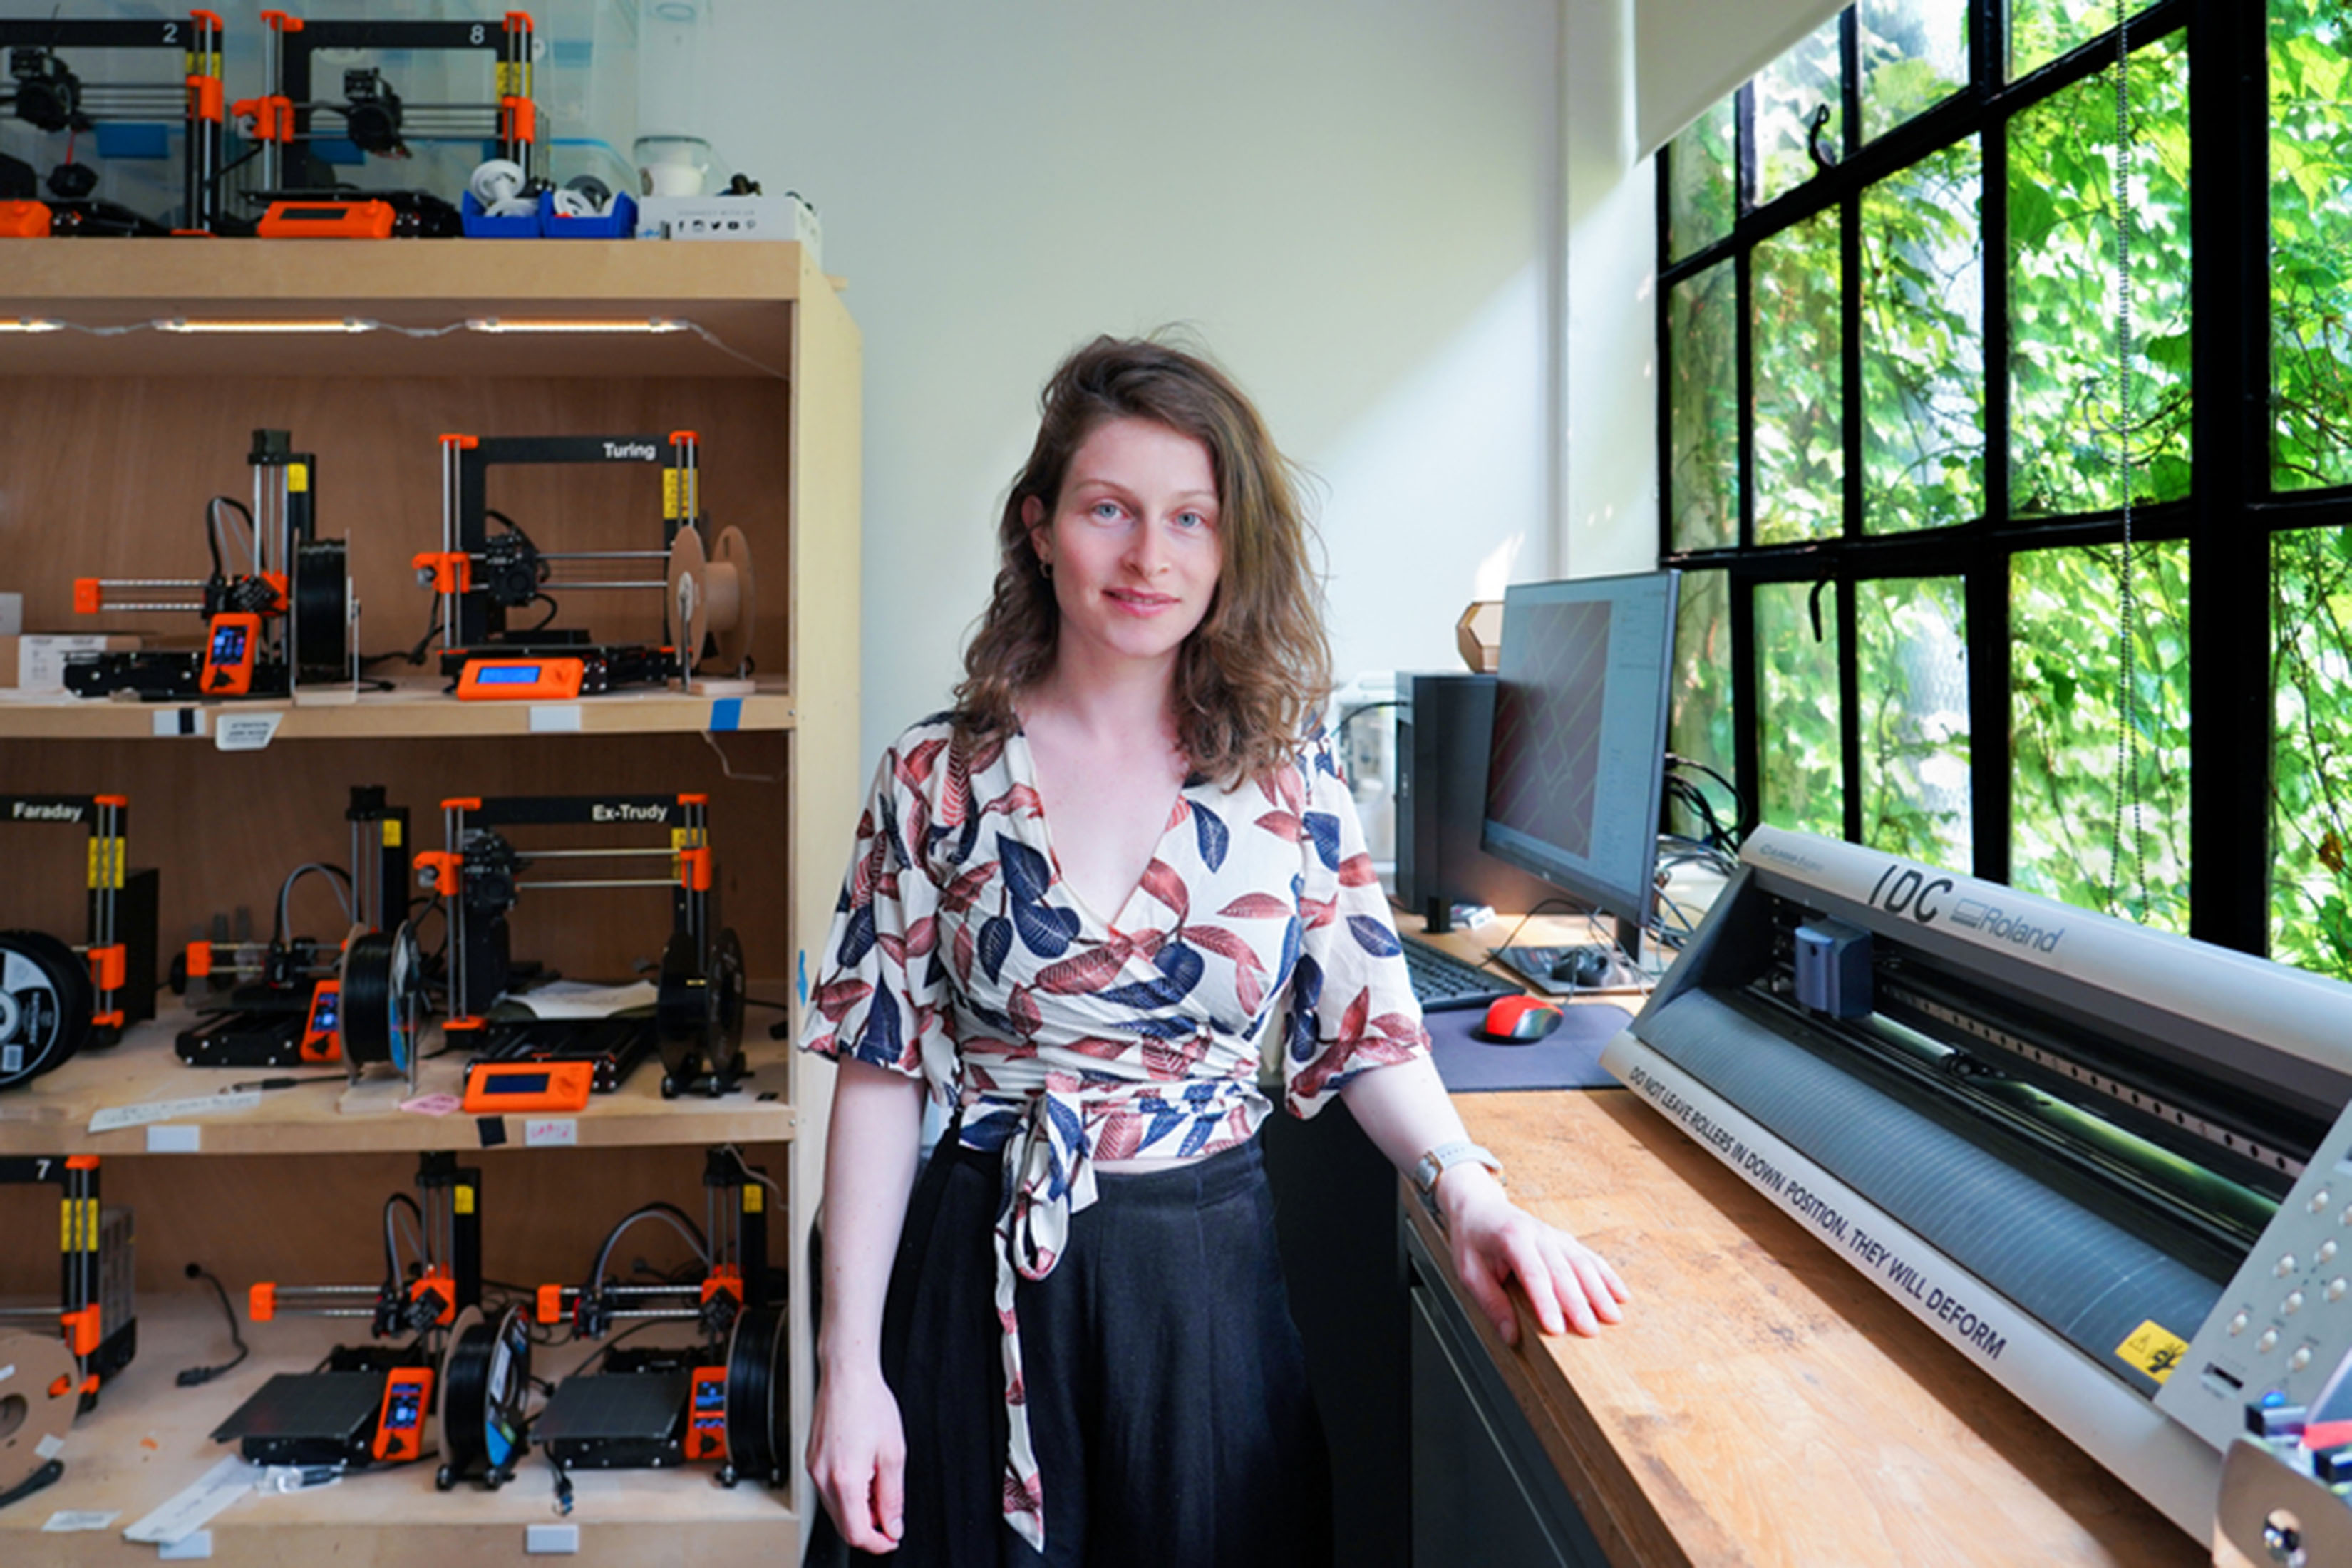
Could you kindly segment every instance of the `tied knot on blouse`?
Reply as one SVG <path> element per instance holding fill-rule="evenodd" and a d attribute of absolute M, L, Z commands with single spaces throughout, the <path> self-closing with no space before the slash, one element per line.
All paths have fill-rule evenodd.
<path fill-rule="evenodd" d="M 1001 1323 L 1009 1425 L 1004 1518 L 1042 1549 L 1044 1486 L 1029 1440 L 1017 1317 L 1018 1281 L 1045 1279 L 1067 1247 L 1072 1216 L 1097 1200 L 1097 1161 L 1204 1156 L 1247 1141 L 1272 1109 L 1258 1086 L 1261 1058 L 1278 1051 L 1286 1101 L 1297 1115 L 1313 1115 L 1360 1071 L 1426 1054 L 1427 1043 L 1386 902 L 1327 737 L 1310 739 L 1289 767 L 1230 785 L 1195 777 L 1185 784 L 1136 889 L 1107 920 L 1060 878 L 1026 741 L 1019 731 L 973 743 L 958 740 L 949 713 L 914 725 L 884 755 L 859 821 L 856 844 L 803 1022 L 802 1047 L 921 1079 L 939 1103 L 960 1110 L 962 1145 L 1003 1156 L 994 1302 Z"/>

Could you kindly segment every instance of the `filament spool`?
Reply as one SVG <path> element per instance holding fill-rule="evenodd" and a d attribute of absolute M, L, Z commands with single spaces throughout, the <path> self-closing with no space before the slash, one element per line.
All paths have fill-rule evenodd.
<path fill-rule="evenodd" d="M 725 1408 L 727 1458 L 718 1479 L 730 1487 L 743 1477 L 779 1488 L 788 1482 L 789 1432 L 778 1433 L 780 1409 L 788 1422 L 789 1391 L 784 1380 L 788 1316 L 781 1308 L 764 1307 L 739 1313 L 730 1333 L 726 1363 Z"/>
<path fill-rule="evenodd" d="M 530 1387 L 530 1347 L 528 1324 L 519 1306 L 509 1306 L 493 1321 L 476 1307 L 466 1308 L 454 1323 L 440 1382 L 439 1430 L 444 1461 L 436 1475 L 436 1487 L 446 1490 L 461 1479 L 477 1479 L 492 1490 L 506 1482 L 528 1450 L 526 1403 Z"/>
<path fill-rule="evenodd" d="M 294 625 L 294 642 L 301 668 L 294 674 L 331 679 L 350 674 L 349 626 L 350 586 L 346 544 L 342 540 L 314 540 L 298 544 L 293 574 L 291 614 Z"/>
<path fill-rule="evenodd" d="M 752 630 L 756 617 L 756 583 L 748 540 L 740 529 L 730 526 L 719 531 L 715 546 L 707 552 L 699 526 L 682 526 L 672 543 L 667 576 L 673 636 L 677 638 L 683 666 L 689 671 L 699 662 L 706 644 L 715 639 L 711 659 L 721 672 L 734 676 L 748 668 Z"/>
<path fill-rule="evenodd" d="M 63 1463 L 58 1457 L 78 1408 L 79 1375 L 73 1357 L 58 1335 L 0 1330 L 0 1506 L 44 1487 L 62 1474 Z"/>
<path fill-rule="evenodd" d="M 368 1065 L 382 1062 L 413 1080 L 416 1060 L 415 1039 L 423 1016 L 422 963 L 412 925 L 404 921 L 394 932 L 369 931 L 349 939 L 341 968 L 340 1017 L 346 1074 L 356 1083 Z"/>
<path fill-rule="evenodd" d="M 86 964 L 66 943 L 39 931 L 0 931 L 0 1089 L 18 1087 L 68 1061 L 89 1039 L 96 998 Z"/>

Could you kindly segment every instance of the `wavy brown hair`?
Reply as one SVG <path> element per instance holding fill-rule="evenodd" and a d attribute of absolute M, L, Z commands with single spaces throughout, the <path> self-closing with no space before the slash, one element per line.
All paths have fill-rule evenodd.
<path fill-rule="evenodd" d="M 1041 425 L 1031 453 L 1006 499 L 999 527 L 1000 563 L 989 604 L 965 653 L 966 678 L 956 689 L 958 731 L 968 743 L 1000 737 L 1018 725 L 1016 702 L 1052 669 L 1060 620 L 1054 588 L 1036 554 L 1023 512 L 1033 498 L 1051 518 L 1074 454 L 1101 424 L 1122 417 L 1148 419 L 1200 441 L 1211 458 L 1217 490 L 1221 574 L 1208 613 L 1178 651 L 1173 700 L 1180 742 L 1196 772 L 1230 782 L 1262 776 L 1290 762 L 1330 688 L 1314 538 L 1291 466 L 1276 448 L 1256 409 L 1226 374 L 1203 357 L 1150 339 L 1121 340 L 1102 336 L 1075 352 L 1055 372 L 1041 395 Z"/>

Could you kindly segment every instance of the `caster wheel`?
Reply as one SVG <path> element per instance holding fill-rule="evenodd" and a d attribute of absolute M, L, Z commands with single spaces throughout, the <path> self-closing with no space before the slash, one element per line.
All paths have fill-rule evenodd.
<path fill-rule="evenodd" d="M 717 1479 L 722 1486 L 731 1489 L 736 1486 L 739 1479 L 738 1473 L 732 1465 L 723 1465 L 717 1473 Z"/>
<path fill-rule="evenodd" d="M 660 1093 L 664 1100 L 675 1100 L 679 1092 L 679 1087 L 675 1078 L 666 1074 L 660 1083 Z"/>
<path fill-rule="evenodd" d="M 445 1491 L 450 1489 L 454 1484 L 454 1477 L 448 1466 L 443 1466 L 436 1471 L 436 1485 L 437 1489 Z"/>

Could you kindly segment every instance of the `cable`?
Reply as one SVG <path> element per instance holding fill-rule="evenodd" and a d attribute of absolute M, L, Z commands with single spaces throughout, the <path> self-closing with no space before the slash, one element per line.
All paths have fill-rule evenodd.
<path fill-rule="evenodd" d="M 351 892 L 352 880 L 349 873 L 341 868 L 316 861 L 300 864 L 282 882 L 277 902 L 271 945 L 273 952 L 281 947 L 284 938 L 289 901 L 294 884 L 307 873 L 320 872 L 340 882 L 338 891 L 347 921 L 353 918 Z"/>
<path fill-rule="evenodd" d="M 395 1290 L 404 1278 L 400 1264 L 395 1230 L 395 1210 L 404 1205 L 409 1210 L 416 1227 L 413 1235 L 417 1257 L 422 1263 L 425 1256 L 423 1238 L 424 1221 L 420 1205 L 410 1194 L 395 1191 L 386 1198 L 383 1212 L 387 1281 Z"/>
<path fill-rule="evenodd" d="M 777 775 L 737 773 L 733 768 L 723 749 L 712 732 L 708 730 L 701 731 L 701 736 L 718 756 L 723 777 L 740 782 L 779 783 Z"/>
<path fill-rule="evenodd" d="M 218 1298 L 227 1321 L 229 1333 L 236 1352 L 231 1360 L 216 1365 L 184 1367 L 175 1376 L 176 1385 L 184 1387 L 197 1386 L 222 1375 L 241 1364 L 249 1355 L 249 1348 L 242 1338 L 236 1312 L 224 1286 L 219 1279 L 193 1261 L 185 1265 L 185 1276 L 191 1279 L 201 1279 L 212 1285 Z"/>
<path fill-rule="evenodd" d="M 601 1286 L 613 1251 L 620 1237 L 635 1223 L 646 1218 L 660 1218 L 686 1238 L 708 1271 L 711 1259 L 709 1247 L 700 1229 L 683 1211 L 666 1202 L 657 1202 L 638 1209 L 626 1216 L 607 1235 L 586 1287 L 592 1294 Z"/>

